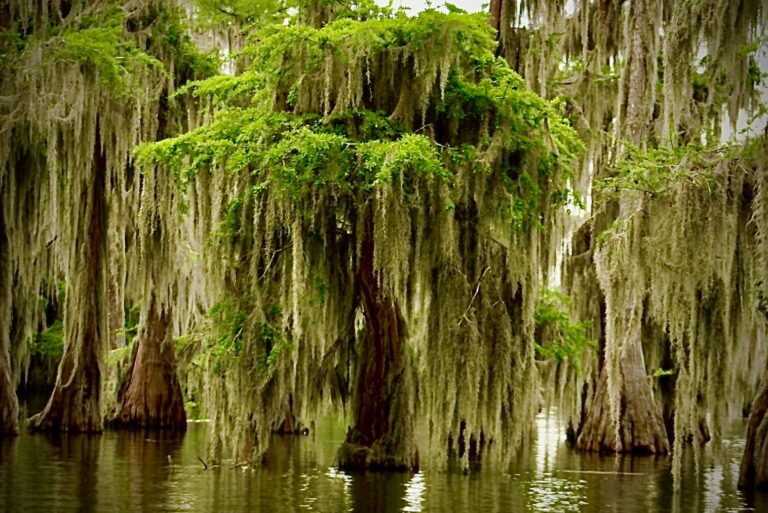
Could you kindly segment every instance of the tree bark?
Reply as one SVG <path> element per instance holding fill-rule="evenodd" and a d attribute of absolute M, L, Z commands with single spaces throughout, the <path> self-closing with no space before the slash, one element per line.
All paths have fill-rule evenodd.
<path fill-rule="evenodd" d="M 381 288 L 374 269 L 374 247 L 372 239 L 362 243 L 360 264 L 357 278 L 365 322 L 364 342 L 354 402 L 355 421 L 338 453 L 339 466 L 343 468 L 399 470 L 404 471 L 418 468 L 418 456 L 415 446 L 413 431 L 413 408 L 409 395 L 412 391 L 408 374 L 407 353 L 402 331 L 400 317 L 396 304 Z"/>
<path fill-rule="evenodd" d="M 326 0 L 309 0 L 299 8 L 299 22 L 317 28 L 321 28 L 334 20 L 334 16 L 343 4 L 334 2 L 330 2 Z"/>
<path fill-rule="evenodd" d="M 656 73 L 656 59 L 658 52 L 656 39 L 651 37 L 657 30 L 659 4 L 657 0 L 636 0 L 630 3 L 628 16 L 630 21 L 628 37 L 630 46 L 621 80 L 625 92 L 620 101 L 623 111 L 623 117 L 618 125 L 620 137 L 626 138 L 629 142 L 638 147 L 642 147 L 647 137 L 653 135 L 651 128 L 655 95 Z"/>
<path fill-rule="evenodd" d="M 271 433 L 279 435 L 305 435 L 309 434 L 309 429 L 295 416 L 293 404 L 293 397 L 289 394 L 287 405 L 282 419 L 275 423 Z"/>
<path fill-rule="evenodd" d="M 116 411 L 108 422 L 115 427 L 186 430 L 187 424 L 181 387 L 176 373 L 175 358 L 171 335 L 171 315 L 169 311 L 160 307 L 153 293 L 150 303 L 135 344 L 131 366 L 119 390 Z"/>
<path fill-rule="evenodd" d="M 12 281 L 13 277 L 10 254 L 10 244 L 4 212 L 3 205 L 0 205 L 0 436 L 18 434 L 18 403 L 10 358 L 10 338 L 12 307 Z"/>
<path fill-rule="evenodd" d="M 626 301 L 626 311 L 619 321 L 613 320 L 612 340 L 607 340 L 605 331 L 601 332 L 600 349 L 602 357 L 609 344 L 619 345 L 619 337 L 625 339 L 615 362 L 602 361 L 596 388 L 586 420 L 579 435 L 576 446 L 580 450 L 665 454 L 671 450 L 661 413 L 653 398 L 652 389 L 647 379 L 641 338 L 642 298 L 634 291 L 621 302 Z M 629 46 L 627 62 L 622 72 L 622 92 L 618 136 L 627 140 L 641 148 L 644 136 L 650 133 L 656 70 L 655 66 L 656 40 L 647 40 L 647 34 L 655 34 L 659 4 L 654 0 L 639 0 L 631 3 L 627 38 Z M 620 402 L 611 409 L 608 375 L 610 365 L 616 365 L 613 387 L 618 396 L 614 400 Z M 623 197 L 619 205 L 618 219 L 626 218 L 635 206 Z M 614 297 L 606 311 L 619 305 L 620 297 Z M 600 225 L 613 217 L 606 214 L 599 221 Z M 609 322 L 606 317 L 604 327 Z"/>
<path fill-rule="evenodd" d="M 501 15 L 502 11 L 502 4 L 503 0 L 491 0 L 489 7 L 489 23 L 496 32 L 497 41 L 501 39 L 502 37 L 501 31 L 502 25 Z"/>
<path fill-rule="evenodd" d="M 125 328 L 125 312 L 124 289 L 120 281 L 122 280 L 120 271 L 113 271 L 110 276 L 108 293 L 109 301 L 109 350 L 113 349 L 125 347 L 126 343 Z M 119 248 L 124 251 L 124 248 Z"/>
<path fill-rule="evenodd" d="M 505 58 L 510 66 L 517 71 L 521 71 L 520 52 L 526 44 L 525 39 L 528 31 L 524 28 L 512 26 L 516 12 L 516 7 L 515 3 L 508 0 L 491 0 L 489 7 L 489 23 L 496 33 L 496 40 L 498 44 L 496 50 L 496 55 Z"/>
<path fill-rule="evenodd" d="M 740 467 L 739 488 L 744 489 L 755 488 L 768 491 L 768 414 L 768 383 L 764 388 L 753 404 L 746 439 L 746 444 Z"/>
<path fill-rule="evenodd" d="M 73 277 L 66 299 L 65 328 L 66 344 L 63 357 L 59 365 L 56 384 L 44 410 L 28 420 L 30 431 L 101 432 L 103 427 L 100 397 L 102 381 L 101 367 L 108 338 L 107 331 L 106 263 L 107 204 L 106 200 L 107 162 L 103 152 L 97 123 L 91 176 L 84 178 L 86 196 L 80 205 L 71 208 L 81 208 L 81 222 L 77 230 L 69 263 L 70 269 L 69 275 Z"/>
<path fill-rule="evenodd" d="M 635 337 L 628 341 L 619 362 L 620 397 L 619 418 L 613 420 L 609 401 L 608 378 L 606 364 L 601 368 L 597 385 L 585 422 L 581 429 L 576 445 L 577 449 L 588 451 L 629 453 L 666 454 L 670 451 L 669 441 L 659 409 L 653 399 L 651 387 L 647 380 L 640 338 Z"/>

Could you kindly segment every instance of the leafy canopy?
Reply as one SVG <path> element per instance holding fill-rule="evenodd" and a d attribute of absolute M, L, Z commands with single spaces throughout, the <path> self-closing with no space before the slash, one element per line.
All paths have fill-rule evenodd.
<path fill-rule="evenodd" d="M 582 144 L 561 114 L 561 103 L 547 101 L 526 89 L 523 79 L 493 54 L 495 43 L 484 16 L 453 12 L 445 14 L 430 9 L 411 19 L 400 13 L 382 15 L 359 22 L 344 17 L 319 29 L 299 24 L 270 26 L 256 32 L 241 57 L 251 64 L 238 76 L 219 76 L 191 84 L 179 93 L 210 99 L 218 110 L 210 123 L 181 136 L 138 148 L 135 154 L 142 165 L 167 164 L 182 184 L 201 172 L 251 173 L 254 194 L 273 186 L 294 199 L 319 188 L 341 191 L 365 191 L 393 181 L 409 181 L 412 176 L 433 176 L 450 183 L 459 163 L 476 170 L 487 170 L 494 151 L 536 155 L 536 170 L 506 169 L 506 185 L 520 208 L 535 208 L 541 192 L 540 179 L 565 186 L 571 163 Z M 403 100 L 396 83 L 400 80 L 413 80 L 412 110 L 422 113 L 422 126 L 414 129 L 397 111 Z M 480 134 L 471 129 L 452 138 L 436 134 L 436 125 L 484 126 Z"/>

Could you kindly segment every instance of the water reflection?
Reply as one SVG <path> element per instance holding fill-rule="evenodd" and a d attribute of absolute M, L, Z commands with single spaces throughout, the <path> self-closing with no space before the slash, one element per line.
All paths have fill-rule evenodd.
<path fill-rule="evenodd" d="M 350 490 L 352 511 L 359 512 L 384 513 L 399 513 L 402 509 L 402 495 L 404 487 L 409 478 L 408 474 L 394 473 L 368 472 L 354 472 L 352 476 Z"/>
<path fill-rule="evenodd" d="M 546 470 L 550 470 L 550 466 L 554 459 L 559 446 L 565 439 L 564 430 L 556 416 L 556 410 L 553 409 L 548 411 L 543 411 L 538 414 L 535 421 L 537 434 L 536 441 L 536 476 L 541 478 Z"/>
<path fill-rule="evenodd" d="M 343 501 L 340 505 L 339 511 L 352 511 L 350 496 L 349 491 L 353 478 L 348 474 L 334 466 L 329 467 L 325 475 L 332 480 L 342 483 L 343 495 Z"/>
<path fill-rule="evenodd" d="M 418 472 L 406 483 L 405 490 L 405 494 L 404 499 L 407 505 L 401 510 L 404 512 L 421 512 L 426 489 L 426 485 L 423 472 Z"/>
<path fill-rule="evenodd" d="M 416 474 L 344 472 L 334 466 L 335 454 L 344 432 L 342 419 L 318 424 L 314 437 L 276 437 L 262 467 L 224 465 L 206 470 L 197 458 L 205 455 L 206 426 L 192 425 L 184 437 L 108 432 L 101 436 L 31 436 L 25 433 L 17 438 L 0 440 L 0 512 L 161 511 L 378 512 L 427 512 L 480 511 L 487 513 L 515 511 L 606 513 L 610 511 L 652 513 L 657 512 L 768 511 L 765 493 L 746 498 L 736 488 L 745 422 L 737 419 L 717 456 L 711 447 L 703 450 L 697 459 L 691 450 L 683 454 L 682 492 L 673 494 L 670 457 L 608 457 L 576 453 L 566 448 L 555 416 L 539 417 L 540 437 L 508 466 L 489 458 L 467 474 L 429 467 Z"/>
<path fill-rule="evenodd" d="M 557 478 L 550 474 L 546 474 L 531 483 L 528 493 L 529 499 L 528 505 L 531 510 L 544 513 L 557 512 L 567 513 L 580 511 L 588 504 L 585 498 L 586 480 L 580 479 L 576 481 Z"/>

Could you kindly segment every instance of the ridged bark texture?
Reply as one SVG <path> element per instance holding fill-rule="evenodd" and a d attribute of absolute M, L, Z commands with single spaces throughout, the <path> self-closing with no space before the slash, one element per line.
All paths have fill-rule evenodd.
<path fill-rule="evenodd" d="M 373 240 L 363 241 L 358 280 L 359 290 L 365 322 L 365 333 L 355 403 L 355 424 L 349 431 L 338 453 L 339 467 L 344 468 L 400 470 L 404 471 L 418 468 L 418 457 L 413 438 L 412 409 L 408 396 L 410 392 L 406 346 L 396 303 L 381 290 L 379 279 L 374 271 L 374 255 Z"/>
<path fill-rule="evenodd" d="M 0 205 L 0 436 L 10 434 L 18 434 L 18 404 L 10 360 L 10 340 L 12 297 L 12 270 L 9 249 L 10 244 L 2 205 Z"/>
<path fill-rule="evenodd" d="M 585 451 L 667 454 L 670 450 L 669 441 L 659 408 L 653 400 L 651 388 L 646 376 L 640 340 L 637 339 L 626 347 L 619 364 L 620 398 L 618 426 L 612 416 L 609 402 L 608 377 L 607 368 L 602 368 L 587 416 L 577 441 L 577 448 Z"/>
<path fill-rule="evenodd" d="M 115 413 L 110 420 L 110 424 L 116 427 L 185 430 L 187 425 L 181 388 L 176 372 L 176 366 L 171 334 L 171 316 L 169 311 L 161 310 L 156 299 L 153 295 L 147 314 L 136 341 L 131 367 L 118 393 L 118 405 Z"/>
<path fill-rule="evenodd" d="M 744 454 L 742 459 L 738 487 L 744 489 L 753 487 L 763 490 L 768 490 L 768 414 L 768 383 L 756 400 L 753 406 L 748 429 Z"/>
<path fill-rule="evenodd" d="M 66 297 L 68 318 L 67 322 L 74 322 L 75 315 L 81 326 L 71 339 L 67 340 L 53 392 L 44 410 L 28 420 L 30 431 L 101 432 L 103 427 L 100 398 L 102 382 L 101 366 L 105 346 L 108 341 L 104 320 L 107 316 L 106 283 L 107 204 L 106 199 L 107 163 L 101 143 L 97 124 L 93 163 L 90 174 L 83 179 L 91 182 L 86 189 L 89 193 L 76 208 L 82 208 L 81 229 L 77 230 L 78 244 L 73 244 L 74 252 L 72 273 L 81 274 L 74 278 Z M 76 316 L 73 310 L 81 309 L 81 314 Z"/>

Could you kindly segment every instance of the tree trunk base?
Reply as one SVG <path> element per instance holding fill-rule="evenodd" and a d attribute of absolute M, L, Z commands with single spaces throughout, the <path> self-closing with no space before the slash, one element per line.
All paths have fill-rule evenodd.
<path fill-rule="evenodd" d="M 768 414 L 768 384 L 755 401 L 753 406 L 748 429 L 744 454 L 741 463 L 738 487 L 742 489 L 756 488 L 762 490 L 768 490 Z"/>
<path fill-rule="evenodd" d="M 99 400 L 100 392 L 100 377 L 98 367 L 94 359 L 90 364 L 85 363 L 85 369 L 76 372 L 72 379 L 66 379 L 73 371 L 71 369 L 73 354 L 68 352 L 63 359 L 59 377 L 50 398 L 43 411 L 28 419 L 27 426 L 30 432 L 44 432 L 97 433 L 102 432 L 103 426 Z"/>
<path fill-rule="evenodd" d="M 160 312 L 156 299 L 152 297 L 147 317 L 138 337 L 132 363 L 118 394 L 118 406 L 108 422 L 110 427 L 134 429 L 155 429 L 186 430 L 187 425 L 181 388 L 175 369 L 175 356 L 169 334 L 170 322 L 170 314 L 166 311 Z"/>
<path fill-rule="evenodd" d="M 272 431 L 273 434 L 280 435 L 309 435 L 309 428 L 295 418 L 290 411 L 277 425 Z"/>
<path fill-rule="evenodd" d="M 18 426 L 18 402 L 10 358 L 10 336 L 12 312 L 12 285 L 13 277 L 12 264 L 10 252 L 10 242 L 3 207 L 0 205 L 0 435 L 15 435 L 19 433 Z"/>
<path fill-rule="evenodd" d="M 0 436 L 7 435 L 19 435 L 18 416 L 18 403 L 10 374 L 0 369 Z"/>
<path fill-rule="evenodd" d="M 576 442 L 576 448 L 583 451 L 646 454 L 668 454 L 671 450 L 665 427 L 657 406 L 653 401 L 649 384 L 643 387 L 637 377 L 629 386 L 625 375 L 621 395 L 619 427 L 617 440 L 617 431 L 610 410 L 607 380 L 607 373 L 604 368 L 601 372 L 591 406 Z M 641 371 L 639 379 L 645 381 L 645 373 Z M 621 369 L 626 373 L 626 366 Z"/>
<path fill-rule="evenodd" d="M 356 470 L 382 470 L 399 472 L 418 471 L 419 465 L 418 450 L 411 454 L 403 454 L 395 441 L 387 437 L 376 441 L 371 446 L 348 441 L 354 438 L 351 429 L 346 441 L 339 448 L 337 454 L 338 466 L 343 469 Z"/>
<path fill-rule="evenodd" d="M 54 389 L 44 410 L 28 420 L 28 430 L 33 431 L 43 431 L 85 433 L 100 433 L 104 427 L 100 401 L 102 381 L 101 369 L 107 342 L 105 319 L 106 286 L 105 273 L 106 266 L 107 212 L 107 159 L 100 137 L 99 121 L 97 117 L 96 124 L 92 174 L 85 178 L 90 185 L 83 187 L 82 194 L 87 194 L 82 203 L 76 206 L 80 212 L 80 225 L 75 227 L 74 254 L 68 262 L 68 270 L 79 275 L 69 286 L 65 302 L 65 332 L 66 344 L 64 354 L 60 362 Z"/>
<path fill-rule="evenodd" d="M 695 433 L 688 435 L 684 440 L 688 443 L 695 443 L 701 446 L 706 445 L 711 439 L 711 433 L 708 425 L 705 418 L 700 419 L 698 424 L 698 428 Z M 670 436 L 671 441 L 673 441 L 674 437 Z"/>
<path fill-rule="evenodd" d="M 354 407 L 355 424 L 348 431 L 345 442 L 338 450 L 338 463 L 341 468 L 404 471 L 418 469 L 418 455 L 413 436 L 414 394 L 402 318 L 394 301 L 381 289 L 379 280 L 374 270 L 373 241 L 369 239 L 362 243 L 360 265 L 357 277 L 365 325 Z"/>

